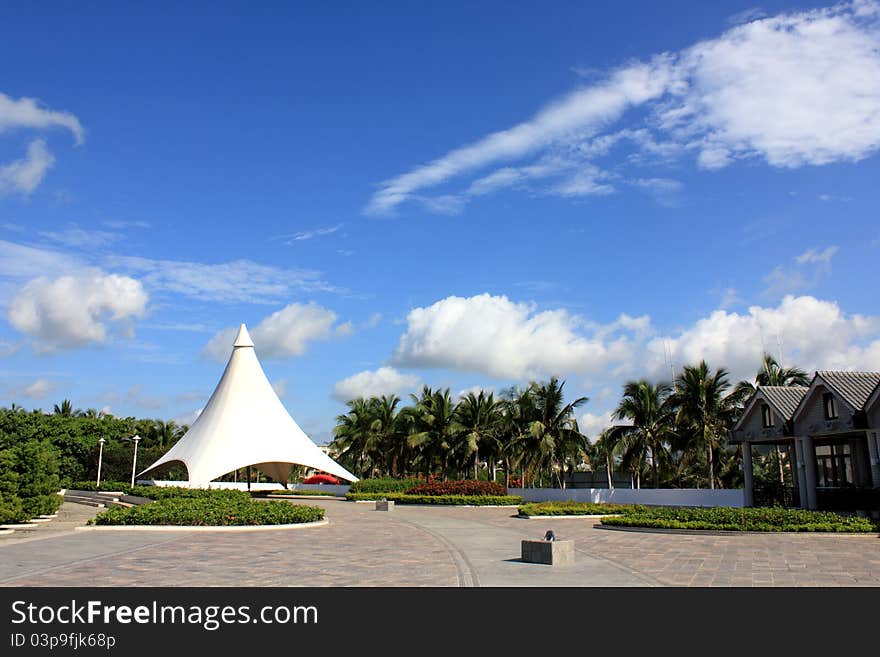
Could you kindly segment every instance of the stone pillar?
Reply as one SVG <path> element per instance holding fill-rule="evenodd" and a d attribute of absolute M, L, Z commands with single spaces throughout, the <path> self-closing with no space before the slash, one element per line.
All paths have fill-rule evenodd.
<path fill-rule="evenodd" d="M 797 479 L 797 484 L 799 496 L 800 508 L 807 508 L 807 499 L 805 475 L 805 466 L 803 452 L 803 447 L 801 439 L 796 437 L 793 440 L 795 451 L 795 475 Z"/>
<path fill-rule="evenodd" d="M 870 470 L 873 488 L 880 488 L 880 445 L 878 445 L 878 438 L 880 435 L 877 431 L 866 431 Z"/>
<path fill-rule="evenodd" d="M 744 504 L 747 508 L 753 506 L 753 477 L 752 458 L 751 445 L 748 441 L 741 444 L 742 450 L 742 458 L 744 481 Z"/>
<path fill-rule="evenodd" d="M 802 446 L 804 465 L 806 504 L 805 508 L 810 509 L 817 509 L 817 493 L 816 489 L 817 485 L 815 450 L 812 437 L 808 436 L 802 438 Z"/>

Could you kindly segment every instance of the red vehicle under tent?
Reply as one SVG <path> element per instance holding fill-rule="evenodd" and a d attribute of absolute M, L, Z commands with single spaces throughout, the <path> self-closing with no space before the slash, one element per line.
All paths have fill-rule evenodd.
<path fill-rule="evenodd" d="M 305 484 L 325 484 L 338 485 L 342 483 L 337 477 L 327 474 L 317 474 L 309 477 L 302 482 Z"/>

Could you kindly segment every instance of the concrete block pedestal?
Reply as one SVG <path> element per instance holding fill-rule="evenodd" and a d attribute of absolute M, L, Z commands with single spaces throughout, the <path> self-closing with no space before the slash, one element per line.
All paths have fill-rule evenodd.
<path fill-rule="evenodd" d="M 575 560 L 574 549 L 574 540 L 523 540 L 521 546 L 521 558 L 523 562 L 553 565 L 566 565 L 573 564 Z"/>
<path fill-rule="evenodd" d="M 380 511 L 393 511 L 394 507 L 394 501 L 378 500 L 375 505 L 375 510 Z"/>

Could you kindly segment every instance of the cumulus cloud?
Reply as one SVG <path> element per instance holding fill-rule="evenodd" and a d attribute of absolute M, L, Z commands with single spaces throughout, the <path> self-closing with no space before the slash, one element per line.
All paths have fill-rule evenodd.
<path fill-rule="evenodd" d="M 532 304 L 513 302 L 505 296 L 482 295 L 466 298 L 451 296 L 427 307 L 412 309 L 407 316 L 407 329 L 393 355 L 391 364 L 404 367 L 448 368 L 479 373 L 500 378 L 538 377 L 561 372 L 585 373 L 602 371 L 610 363 L 627 360 L 630 349 L 627 338 L 615 335 L 596 336 L 604 327 L 594 327 L 591 334 L 586 333 L 583 321 L 563 309 L 540 311 Z"/>
<path fill-rule="evenodd" d="M 40 277 L 28 282 L 10 302 L 7 316 L 11 325 L 19 331 L 31 337 L 36 351 L 45 352 L 103 342 L 107 339 L 108 325 L 114 326 L 127 336 L 131 336 L 133 319 L 144 315 L 148 297 L 140 282 L 129 277 L 105 273 L 97 268 L 55 278 Z"/>
<path fill-rule="evenodd" d="M 284 358 L 298 356 L 305 352 L 310 341 L 326 340 L 334 336 L 341 337 L 347 334 L 346 330 L 338 330 L 349 325 L 345 323 L 334 327 L 337 317 L 336 313 L 313 302 L 307 304 L 293 303 L 267 316 L 254 328 L 249 330 L 258 354 L 263 358 Z M 229 356 L 238 327 L 230 327 L 219 332 L 212 338 L 204 350 L 204 355 L 219 362 L 225 361 Z"/>
<path fill-rule="evenodd" d="M 69 112 L 52 110 L 41 106 L 36 99 L 24 97 L 17 100 L 11 98 L 7 95 L 0 93 L 0 134 L 17 128 L 44 129 L 55 127 L 66 128 L 74 137 L 78 145 L 84 140 L 84 130 L 78 118 Z"/>
<path fill-rule="evenodd" d="M 545 193 L 567 196 L 610 194 L 616 187 L 596 160 L 627 143 L 636 151 L 624 160 L 634 164 L 651 158 L 661 161 L 691 153 L 701 168 L 718 170 L 744 158 L 758 158 L 775 167 L 796 167 L 859 160 L 876 152 L 880 144 L 880 8 L 876 0 L 860 0 L 825 8 L 764 17 L 750 10 L 725 32 L 676 53 L 660 53 L 647 62 L 634 62 L 612 71 L 594 83 L 551 102 L 524 122 L 492 133 L 383 182 L 365 207 L 366 214 L 390 214 L 404 201 L 420 201 L 431 211 L 458 211 L 469 198 L 540 180 Z M 428 195 L 425 191 L 469 175 L 474 177 L 461 191 Z M 622 180 L 660 192 L 659 182 L 618 173 Z M 641 113 L 626 112 L 638 107 Z"/>
<path fill-rule="evenodd" d="M 418 375 L 402 373 L 391 367 L 385 366 L 373 371 L 362 371 L 336 383 L 333 389 L 333 397 L 339 401 L 347 401 L 355 398 L 396 394 L 401 396 L 417 390 L 421 384 Z"/>
<path fill-rule="evenodd" d="M 591 443 L 595 443 L 601 433 L 608 428 L 614 425 L 624 424 L 624 423 L 612 417 L 612 413 L 610 412 L 597 413 L 588 412 L 581 415 L 578 419 L 578 427 L 581 433 L 587 436 Z"/>
<path fill-rule="evenodd" d="M 668 347 L 676 367 L 705 359 L 712 367 L 725 367 L 731 371 L 733 381 L 742 378 L 751 379 L 759 367 L 764 351 L 774 353 L 784 364 L 793 364 L 808 371 L 819 369 L 849 369 L 880 370 L 880 317 L 844 313 L 835 302 L 820 300 L 814 297 L 788 295 L 775 307 L 751 306 L 745 314 L 716 310 L 676 335 L 653 338 L 645 347 L 644 366 L 650 375 L 668 378 L 664 345 Z"/>
<path fill-rule="evenodd" d="M 53 385 L 46 379 L 40 378 L 24 388 L 24 395 L 29 398 L 34 399 L 44 399 L 52 391 Z"/>
<path fill-rule="evenodd" d="M 45 175 L 54 163 L 54 158 L 48 149 L 44 140 L 38 139 L 30 143 L 25 157 L 0 167 L 0 195 L 14 193 L 19 193 L 27 195 L 33 192 L 42 181 Z"/>

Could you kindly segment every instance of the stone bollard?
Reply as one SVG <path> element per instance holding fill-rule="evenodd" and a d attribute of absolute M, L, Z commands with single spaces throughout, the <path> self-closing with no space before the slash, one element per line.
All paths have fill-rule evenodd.
<path fill-rule="evenodd" d="M 375 510 L 380 511 L 393 511 L 394 507 L 394 501 L 381 500 L 377 500 L 375 506 Z"/>
<path fill-rule="evenodd" d="M 522 540 L 521 549 L 521 558 L 522 562 L 552 565 L 566 565 L 573 564 L 575 560 L 574 549 L 574 541 L 570 540 Z"/>

